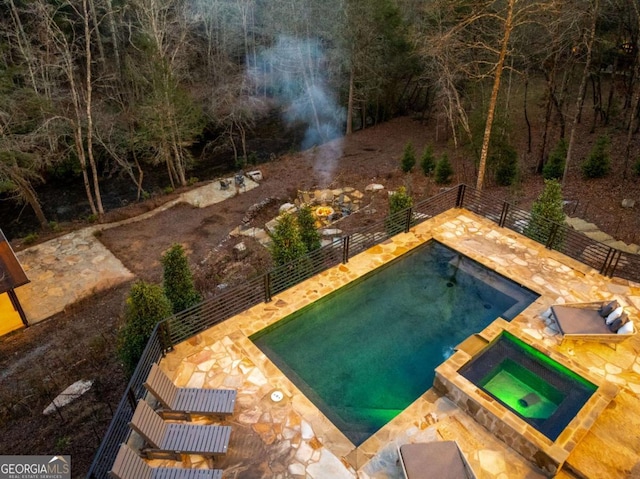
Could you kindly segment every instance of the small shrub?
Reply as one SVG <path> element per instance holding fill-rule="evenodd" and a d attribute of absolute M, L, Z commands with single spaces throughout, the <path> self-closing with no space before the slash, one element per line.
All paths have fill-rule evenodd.
<path fill-rule="evenodd" d="M 563 178 L 568 146 L 566 140 L 562 138 L 551 153 L 543 168 L 542 174 L 544 179 L 550 180 L 553 179 L 559 179 Z"/>
<path fill-rule="evenodd" d="M 399 187 L 398 190 L 389 196 L 389 216 L 386 221 L 386 228 L 389 235 L 394 235 L 403 231 L 406 223 L 406 216 L 400 213 L 411 207 L 413 203 L 412 197 L 408 195 L 405 187 Z"/>
<path fill-rule="evenodd" d="M 98 221 L 98 215 L 96 214 L 89 214 L 91 215 L 87 216 L 87 221 L 90 223 L 94 223 Z"/>
<path fill-rule="evenodd" d="M 310 252 L 319 249 L 321 245 L 320 235 L 315 226 L 315 219 L 313 215 L 311 207 L 305 206 L 298 211 L 297 217 L 297 221 L 300 232 L 301 239 L 305 246 L 307 251 Z"/>
<path fill-rule="evenodd" d="M 142 191 L 142 198 L 143 200 L 147 200 L 151 198 L 151 193 L 147 191 Z"/>
<path fill-rule="evenodd" d="M 401 168 L 404 173 L 408 173 L 412 170 L 415 165 L 416 161 L 415 152 L 412 143 L 408 142 L 405 146 L 403 155 L 401 161 Z"/>
<path fill-rule="evenodd" d="M 34 233 L 36 232 L 28 234 L 24 239 L 23 242 L 25 245 L 29 245 L 33 244 L 37 241 L 39 237 L 38 233 Z"/>
<path fill-rule="evenodd" d="M 565 215 L 563 209 L 563 202 L 561 186 L 557 180 L 545 180 L 545 185 L 542 192 L 532 205 L 531 214 L 531 218 L 524 230 L 525 235 L 541 243 L 546 244 L 552 231 L 555 226 L 553 223 L 563 225 L 565 222 Z M 557 248 L 562 245 L 564 240 L 561 227 L 551 246 Z"/>
<path fill-rule="evenodd" d="M 446 153 L 444 153 L 437 163 L 434 174 L 435 174 L 435 183 L 441 185 L 450 183 L 453 175 L 453 168 L 450 162 Z"/>
<path fill-rule="evenodd" d="M 57 232 L 61 230 L 60 224 L 55 221 L 50 221 L 48 224 L 48 226 L 52 231 Z"/>
<path fill-rule="evenodd" d="M 518 159 L 516 150 L 509 145 L 503 144 L 502 146 L 492 160 L 495 170 L 495 179 L 498 186 L 508 186 L 512 184 L 517 176 L 518 170 Z"/>
<path fill-rule="evenodd" d="M 161 262 L 163 266 L 163 281 L 164 293 L 171 303 L 174 314 L 180 312 L 199 303 L 202 299 L 200 295 L 196 290 L 194 285 L 193 276 L 188 263 L 188 259 L 183 248 L 180 244 L 175 244 L 161 257 Z"/>
<path fill-rule="evenodd" d="M 149 338 L 156 324 L 172 314 L 172 307 L 171 303 L 160 286 L 142 281 L 137 281 L 132 287 L 126 300 L 125 323 L 118 335 L 118 347 L 117 352 L 126 372 L 129 376 L 133 373 Z"/>
<path fill-rule="evenodd" d="M 634 170 L 635 175 L 640 176 L 640 156 L 636 161 L 633 167 L 633 172 Z"/>
<path fill-rule="evenodd" d="M 582 164 L 582 172 L 584 177 L 588 179 L 599 178 L 605 177 L 610 172 L 610 154 L 608 150 L 609 142 L 609 138 L 606 136 L 601 136 L 597 140 L 588 157 Z"/>
<path fill-rule="evenodd" d="M 294 215 L 287 213 L 282 213 L 278 218 L 278 223 L 271 234 L 272 244 L 271 242 L 270 250 L 273 260 L 276 265 L 284 265 L 306 254 L 307 250 L 301 236 L 297 220 Z"/>
<path fill-rule="evenodd" d="M 166 194 L 170 194 L 174 192 L 174 188 L 170 186 L 166 186 L 168 187 L 163 188 L 163 193 Z"/>
<path fill-rule="evenodd" d="M 196 177 L 190 177 L 187 182 L 188 185 L 191 186 L 192 186 L 199 182 L 199 179 Z"/>
<path fill-rule="evenodd" d="M 257 153 L 254 151 L 253 151 L 249 153 L 248 158 L 248 163 L 252 165 L 254 165 L 258 164 L 259 160 Z"/>
<path fill-rule="evenodd" d="M 420 166 L 425 176 L 430 176 L 434 172 L 436 164 L 435 160 L 431 146 L 427 146 L 423 151 L 420 160 Z"/>

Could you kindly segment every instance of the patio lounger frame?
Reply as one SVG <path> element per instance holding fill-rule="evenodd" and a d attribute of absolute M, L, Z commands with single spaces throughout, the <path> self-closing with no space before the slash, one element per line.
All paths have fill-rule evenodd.
<path fill-rule="evenodd" d="M 622 334 L 612 333 L 605 323 L 605 319 L 599 314 L 598 309 L 609 301 L 600 302 L 575 303 L 551 306 L 551 315 L 558 327 L 562 336 L 562 342 L 569 340 L 576 340 L 613 343 L 620 343 L 632 336 L 636 332 L 628 334 Z"/>
<path fill-rule="evenodd" d="M 421 479 L 425 478 L 446 479 L 476 479 L 476 475 L 458 445 L 456 441 L 436 441 L 434 442 L 406 444 L 399 446 L 398 450 L 399 458 L 406 479 Z"/>
<path fill-rule="evenodd" d="M 222 479 L 223 470 L 219 469 L 203 469 L 173 468 L 161 467 L 155 468 L 146 463 L 135 451 L 126 444 L 122 444 L 119 450 L 109 475 L 115 479 Z"/>
<path fill-rule="evenodd" d="M 144 384 L 145 388 L 159 401 L 162 407 L 158 412 L 164 419 L 173 419 L 192 420 L 193 415 L 213 416 L 221 419 L 234 413 L 237 391 L 229 389 L 180 388 L 176 386 L 157 364 L 153 364 L 147 380 Z"/>
<path fill-rule="evenodd" d="M 196 425 L 185 423 L 169 423 L 164 421 L 147 402 L 141 399 L 138 403 L 132 419 L 129 426 L 142 437 L 148 446 L 143 449 L 142 453 L 149 458 L 180 460 L 183 454 L 195 454 L 212 458 L 226 454 L 232 426 L 206 425 Z"/>

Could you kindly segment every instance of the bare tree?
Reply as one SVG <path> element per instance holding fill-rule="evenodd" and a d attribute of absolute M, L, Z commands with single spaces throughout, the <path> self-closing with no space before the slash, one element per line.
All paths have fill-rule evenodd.
<path fill-rule="evenodd" d="M 594 0 L 591 9 L 591 24 L 584 40 L 584 46 L 586 50 L 586 58 L 582 77 L 578 92 L 574 114 L 570 133 L 562 182 L 563 187 L 566 183 L 570 164 L 571 164 L 575 140 L 576 131 L 580 116 L 588 78 L 591 65 L 593 46 L 596 36 L 596 28 L 600 5 L 599 0 Z"/>

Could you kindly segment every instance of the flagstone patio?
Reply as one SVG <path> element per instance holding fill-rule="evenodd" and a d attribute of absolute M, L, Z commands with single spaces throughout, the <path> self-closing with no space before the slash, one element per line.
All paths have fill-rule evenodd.
<path fill-rule="evenodd" d="M 274 297 L 271 302 L 260 304 L 180 344 L 161 361 L 161 366 L 179 386 L 238 389 L 236 412 L 227 423 L 233 426 L 229 452 L 214 465 L 225 470 L 224 478 L 323 478 L 395 479 L 403 476 L 397 461 L 397 446 L 401 443 L 456 439 L 479 477 L 501 479 L 545 477 L 529 461 L 510 449 L 448 400 L 430 389 L 398 416 L 357 448 L 338 430 L 248 338 L 254 333 L 370 271 L 433 238 L 539 293 L 540 297 L 510 323 L 524 334 L 578 363 L 595 375 L 616 385 L 620 392 L 592 426 L 587 435 L 574 447 L 558 477 L 623 478 L 640 470 L 640 439 L 637 435 L 640 425 L 640 336 L 635 335 L 615 347 L 605 344 L 568 341 L 561 345 L 557 329 L 541 315 L 551 304 L 619 299 L 637 325 L 640 306 L 640 284 L 602 277 L 595 270 L 465 210 L 451 210 L 361 254 Z M 200 456 L 190 456 L 183 459 L 183 467 L 210 467 Z M 165 461 L 153 460 L 152 465 L 178 465 Z M 282 401 L 274 400 L 273 391 L 282 392 Z M 615 454 L 610 454 L 609 444 L 615 444 Z"/>

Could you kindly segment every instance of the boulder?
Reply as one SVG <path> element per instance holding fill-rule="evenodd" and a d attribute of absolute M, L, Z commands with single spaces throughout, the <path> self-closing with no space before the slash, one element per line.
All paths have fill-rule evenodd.
<path fill-rule="evenodd" d="M 623 199 L 621 204 L 623 208 L 633 208 L 635 205 L 635 200 L 633 199 Z"/>
<path fill-rule="evenodd" d="M 279 209 L 279 213 L 284 213 L 293 212 L 296 210 L 296 206 L 294 204 L 290 203 L 286 203 L 282 205 L 281 205 Z"/>
<path fill-rule="evenodd" d="M 263 175 L 261 171 L 259 170 L 255 170 L 253 171 L 247 172 L 246 175 L 248 177 L 252 180 L 256 182 L 259 182 L 263 180 Z"/>
<path fill-rule="evenodd" d="M 326 189 L 324 190 L 316 190 L 314 193 L 314 197 L 316 201 L 317 202 L 321 204 L 330 204 L 333 200 L 333 196 L 334 198 L 333 192 L 330 190 Z"/>
<path fill-rule="evenodd" d="M 235 261 L 239 261 L 243 259 L 248 255 L 248 251 L 244 242 L 240 242 L 233 247 L 233 254 Z"/>
<path fill-rule="evenodd" d="M 384 188 L 384 186 L 380 184 L 377 184 L 373 183 L 366 186 L 365 191 L 369 191 L 373 192 L 383 190 Z"/>

